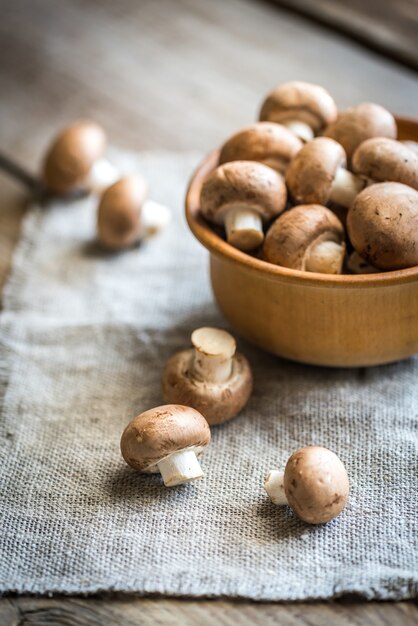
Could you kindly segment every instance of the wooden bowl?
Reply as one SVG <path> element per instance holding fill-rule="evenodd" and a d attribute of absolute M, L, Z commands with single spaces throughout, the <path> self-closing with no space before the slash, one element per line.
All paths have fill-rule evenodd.
<path fill-rule="evenodd" d="M 204 179 L 217 165 L 218 151 L 214 151 L 198 168 L 191 180 L 186 199 L 186 215 L 189 226 L 196 237 L 209 251 L 212 288 L 220 310 L 237 333 L 259 347 L 277 355 L 300 362 L 318 365 L 338 367 L 370 366 L 400 360 L 418 352 L 418 267 L 369 275 L 328 275 L 304 272 L 273 265 L 236 249 L 223 240 L 199 214 L 200 193 Z M 399 139 L 418 140 L 418 121 L 397 117 Z"/>

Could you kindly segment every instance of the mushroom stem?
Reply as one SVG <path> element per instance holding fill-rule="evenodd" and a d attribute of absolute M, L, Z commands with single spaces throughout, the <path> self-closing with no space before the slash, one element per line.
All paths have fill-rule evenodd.
<path fill-rule="evenodd" d="M 296 119 L 294 120 L 283 121 L 283 125 L 285 126 L 290 130 L 304 142 L 308 142 L 314 138 L 314 133 L 312 128 L 306 123 Z"/>
<path fill-rule="evenodd" d="M 264 483 L 264 487 L 269 497 L 274 504 L 279 505 L 287 505 L 288 501 L 284 489 L 284 471 L 272 470 L 267 476 Z"/>
<path fill-rule="evenodd" d="M 307 257 L 305 270 L 311 272 L 330 274 L 341 274 L 345 253 L 345 245 L 344 245 L 332 240 L 322 240 L 312 246 Z"/>
<path fill-rule="evenodd" d="M 163 479 L 165 486 L 169 487 L 179 485 L 203 477 L 203 473 L 195 453 L 194 449 L 185 449 L 174 453 L 158 462 L 157 465 Z"/>
<path fill-rule="evenodd" d="M 149 237 L 154 235 L 165 228 L 168 224 L 170 222 L 171 216 L 170 210 L 165 206 L 153 201 L 148 200 L 143 204 L 141 212 L 141 233 L 142 237 Z"/>
<path fill-rule="evenodd" d="M 353 174 L 344 168 L 340 167 L 337 171 L 331 189 L 330 200 L 345 207 L 349 208 L 357 195 L 366 185 L 365 180 Z"/>
<path fill-rule="evenodd" d="M 118 180 L 120 176 L 118 169 L 106 158 L 98 158 L 93 164 L 85 180 L 85 185 L 93 191 L 99 193 L 103 191 Z"/>
<path fill-rule="evenodd" d="M 370 274 L 379 272 L 379 270 L 370 264 L 365 260 L 355 251 L 349 256 L 347 264 L 348 269 L 352 272 L 356 274 Z"/>
<path fill-rule="evenodd" d="M 257 210 L 252 210 L 245 206 L 236 205 L 228 211 L 225 218 L 225 227 L 228 243 L 244 251 L 252 250 L 262 244 L 264 236 L 261 216 Z"/>
<path fill-rule="evenodd" d="M 233 358 L 236 348 L 236 344 L 234 338 L 227 332 L 219 329 L 206 327 L 195 330 L 192 334 L 192 343 L 195 349 L 193 363 L 193 369 L 195 377 L 200 380 L 216 384 L 226 382 L 230 377 L 232 373 Z"/>

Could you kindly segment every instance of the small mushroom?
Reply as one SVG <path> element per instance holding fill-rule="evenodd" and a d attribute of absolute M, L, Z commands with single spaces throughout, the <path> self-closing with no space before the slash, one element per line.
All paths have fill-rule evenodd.
<path fill-rule="evenodd" d="M 104 130 L 94 122 L 81 120 L 64 129 L 55 139 L 49 148 L 45 156 L 43 166 L 43 180 L 48 190 L 60 195 L 66 195 L 75 190 L 81 189 L 99 191 L 118 179 L 118 173 L 115 167 L 104 157 L 107 141 Z"/>
<path fill-rule="evenodd" d="M 366 261 L 354 250 L 349 257 L 347 263 L 347 268 L 351 273 L 356 274 L 368 274 L 377 273 L 380 271 L 371 265 Z"/>
<path fill-rule="evenodd" d="M 106 248 L 117 250 L 130 247 L 143 239 L 153 235 L 165 227 L 170 219 L 169 209 L 164 206 L 146 199 L 147 195 L 147 184 L 144 178 L 138 175 L 132 175 L 119 180 L 107 189 L 102 196 L 98 208 L 97 223 L 98 239 Z"/>
<path fill-rule="evenodd" d="M 312 204 L 296 206 L 285 213 L 274 222 L 267 233 L 263 248 L 264 259 L 276 265 L 304 271 L 331 274 L 341 274 L 345 254 L 344 229 L 340 221 L 332 211 L 321 205 Z"/>
<path fill-rule="evenodd" d="M 323 447 L 317 446 L 306 446 L 293 453 L 287 463 L 284 471 L 273 470 L 268 475 L 263 486 L 274 504 L 290 506 L 300 519 L 310 524 L 324 524 L 338 516 L 346 506 L 349 493 L 349 482 L 346 470 L 343 464 L 336 454 Z"/>
<path fill-rule="evenodd" d="M 391 113 L 379 105 L 372 103 L 363 103 L 339 113 L 337 120 L 329 125 L 324 131 L 324 135 L 333 139 L 342 145 L 346 153 L 349 162 L 355 150 L 360 144 L 368 139 L 375 137 L 384 137 L 396 139 L 397 133 L 397 128 L 395 120 Z"/>
<path fill-rule="evenodd" d="M 197 457 L 210 442 L 210 430 L 207 422 L 201 414 L 192 408 L 185 406 L 171 404 L 161 406 L 145 411 L 133 419 L 124 430 L 121 440 L 121 452 L 126 463 L 135 469 L 147 473 L 161 473 L 165 486 L 169 487 L 179 485 L 202 477 L 203 473 Z"/>
<path fill-rule="evenodd" d="M 252 161 L 235 161 L 218 166 L 204 182 L 201 194 L 201 211 L 203 216 L 211 222 L 225 226 L 228 243 L 242 250 L 249 251 L 259 246 L 264 239 L 263 224 L 268 222 L 282 212 L 286 206 L 287 192 L 285 184 L 282 178 L 277 172 L 263 164 Z"/>
<path fill-rule="evenodd" d="M 280 175 L 284 173 L 290 161 L 301 148 L 302 143 L 295 134 L 283 125 L 269 122 L 258 122 L 247 127 L 234 134 L 230 139 L 225 142 L 221 149 L 219 160 L 219 164 L 233 161 L 242 160 L 256 161 L 275 169 Z"/>
<path fill-rule="evenodd" d="M 310 141 L 313 137 L 321 132 L 323 128 L 336 120 L 337 116 L 337 108 L 333 99 L 325 89 L 317 85 L 299 81 L 292 81 L 278 86 L 268 95 L 261 108 L 259 119 L 263 121 L 268 121 L 283 124 L 293 132 L 303 141 Z"/>
<path fill-rule="evenodd" d="M 355 151 L 352 158 L 352 165 L 353 171 L 365 177 L 373 182 L 384 182 L 389 181 L 402 183 L 418 190 L 418 155 L 406 145 L 398 141 L 386 138 L 379 137 L 364 141 Z"/>
<path fill-rule="evenodd" d="M 365 187 L 365 181 L 347 170 L 346 156 L 343 147 L 334 140 L 324 137 L 318 137 L 308 143 L 299 151 L 291 162 L 286 173 L 286 181 L 290 194 L 296 203 L 306 203 L 325 204 L 332 202 L 348 208 L 356 196 Z"/>
<path fill-rule="evenodd" d="M 246 404 L 252 392 L 252 375 L 250 366 L 246 358 L 240 353 L 236 351 L 236 344 L 234 338 L 226 331 L 214 328 L 204 327 L 194 331 L 191 337 L 193 348 L 181 351 L 170 358 L 165 368 L 163 376 L 163 394 L 166 402 L 184 404 L 194 408 L 204 415 L 210 425 L 218 425 L 236 416 Z"/>
<path fill-rule="evenodd" d="M 418 264 L 418 192 L 409 186 L 394 182 L 372 184 L 361 192 L 356 198 L 348 213 L 347 220 L 348 235 L 354 248 L 360 256 L 373 266 L 381 270 L 393 270 L 411 267 Z"/>

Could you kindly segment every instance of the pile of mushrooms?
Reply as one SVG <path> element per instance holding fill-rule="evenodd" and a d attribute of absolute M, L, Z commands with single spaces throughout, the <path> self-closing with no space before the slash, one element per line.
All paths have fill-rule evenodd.
<path fill-rule="evenodd" d="M 262 105 L 258 122 L 238 131 L 220 147 L 218 165 L 203 183 L 199 208 L 204 218 L 211 223 L 224 226 L 226 239 L 232 246 L 255 255 L 271 263 L 292 269 L 326 274 L 365 273 L 402 269 L 418 265 L 418 153 L 409 143 L 397 140 L 397 127 L 393 114 L 377 104 L 363 103 L 340 112 L 330 94 L 322 87 L 305 82 L 293 81 L 279 86 L 269 94 Z"/>

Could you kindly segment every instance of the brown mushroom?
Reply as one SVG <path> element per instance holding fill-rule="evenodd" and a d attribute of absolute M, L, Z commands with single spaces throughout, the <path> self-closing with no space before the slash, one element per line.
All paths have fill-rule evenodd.
<path fill-rule="evenodd" d="M 340 221 L 332 211 L 321 205 L 311 204 L 313 205 L 300 205 L 291 209 L 278 218 L 272 225 L 267 233 L 263 248 L 263 255 L 265 260 L 274 264 L 294 269 L 313 272 L 332 274 L 337 274 L 341 273 L 345 254 L 344 229 Z"/>
<path fill-rule="evenodd" d="M 104 130 L 94 122 L 81 120 L 64 129 L 55 139 L 49 148 L 44 159 L 42 177 L 48 190 L 61 195 L 65 195 L 77 189 L 96 190 L 101 190 L 108 185 L 114 182 L 118 177 L 116 169 L 104 157 L 107 141 Z"/>
<path fill-rule="evenodd" d="M 400 183 L 388 182 L 377 183 L 368 187 L 358 195 L 348 213 L 347 220 L 348 234 L 352 244 L 360 256 L 373 266 L 382 270 L 395 270 L 418 265 L 418 191 Z"/>
<path fill-rule="evenodd" d="M 386 138 L 379 137 L 364 141 L 355 151 L 352 158 L 352 165 L 353 171 L 367 178 L 373 182 L 384 182 L 389 181 L 402 183 L 418 190 L 418 154 L 414 153 L 408 146 L 398 141 Z"/>
<path fill-rule="evenodd" d="M 281 505 L 289 505 L 300 519 L 310 524 L 324 524 L 338 516 L 346 506 L 349 493 L 349 482 L 346 470 L 343 464 L 336 454 L 323 447 L 317 446 L 306 446 L 292 454 L 287 463 L 284 471 L 273 470 L 268 475 L 264 484 L 265 490 L 274 504 Z"/>
<path fill-rule="evenodd" d="M 366 140 L 375 137 L 384 137 L 396 139 L 397 133 L 397 128 L 395 120 L 391 113 L 379 105 L 372 103 L 363 103 L 339 113 L 337 120 L 329 125 L 324 132 L 325 136 L 332 138 L 342 145 L 349 161 L 357 147 Z"/>
<path fill-rule="evenodd" d="M 366 261 L 354 250 L 348 258 L 347 263 L 347 268 L 351 273 L 356 274 L 369 274 L 378 273 L 379 271 L 378 269 L 371 265 Z"/>
<path fill-rule="evenodd" d="M 202 477 L 203 473 L 199 463 L 197 457 L 210 442 L 210 430 L 207 422 L 201 414 L 192 408 L 185 406 L 169 404 L 161 406 L 145 411 L 133 419 L 124 430 L 121 439 L 121 452 L 126 463 L 135 469 L 147 473 L 161 473 L 165 486 L 169 487 L 185 483 Z"/>
<path fill-rule="evenodd" d="M 107 248 L 116 250 L 130 247 L 145 238 L 154 234 L 166 226 L 170 218 L 169 210 L 165 207 L 154 202 L 146 200 L 147 194 L 147 184 L 144 178 L 138 175 L 132 175 L 121 179 L 108 188 L 102 195 L 98 208 L 97 222 L 98 240 Z"/>
<path fill-rule="evenodd" d="M 329 93 L 323 88 L 317 85 L 300 81 L 292 81 L 278 86 L 268 95 L 261 108 L 259 120 L 274 122 L 285 125 L 303 141 L 310 141 L 315 135 L 319 134 L 324 127 L 334 122 L 337 117 L 337 107 Z"/>
<path fill-rule="evenodd" d="M 242 250 L 251 250 L 259 246 L 264 239 L 263 224 L 268 222 L 282 212 L 286 206 L 287 192 L 283 179 L 276 171 L 260 163 L 252 161 L 235 161 L 218 166 L 204 182 L 201 194 L 201 213 L 208 220 L 216 224 L 225 226 L 227 241 L 232 245 Z"/>
<path fill-rule="evenodd" d="M 236 351 L 236 344 L 234 338 L 226 331 L 214 328 L 204 327 L 194 331 L 191 337 L 193 348 L 181 351 L 170 358 L 166 366 L 163 376 L 163 394 L 166 402 L 184 404 L 194 408 L 204 415 L 210 425 L 218 425 L 236 416 L 246 404 L 252 392 L 252 375 L 250 366 L 246 358 L 240 353 Z"/>
<path fill-rule="evenodd" d="M 333 140 L 325 137 L 318 137 L 304 145 L 291 162 L 286 173 L 286 181 L 290 194 L 296 203 L 306 203 L 325 204 L 333 202 L 348 208 L 356 196 L 365 187 L 365 181 L 346 170 L 346 158 L 344 150 L 340 144 Z"/>
<path fill-rule="evenodd" d="M 240 160 L 247 160 L 260 162 L 274 169 L 280 174 L 284 173 L 290 161 L 301 148 L 302 143 L 295 134 L 283 125 L 269 122 L 258 122 L 241 130 L 235 134 L 228 140 L 224 144 L 221 149 L 219 160 L 219 164 Z"/>

